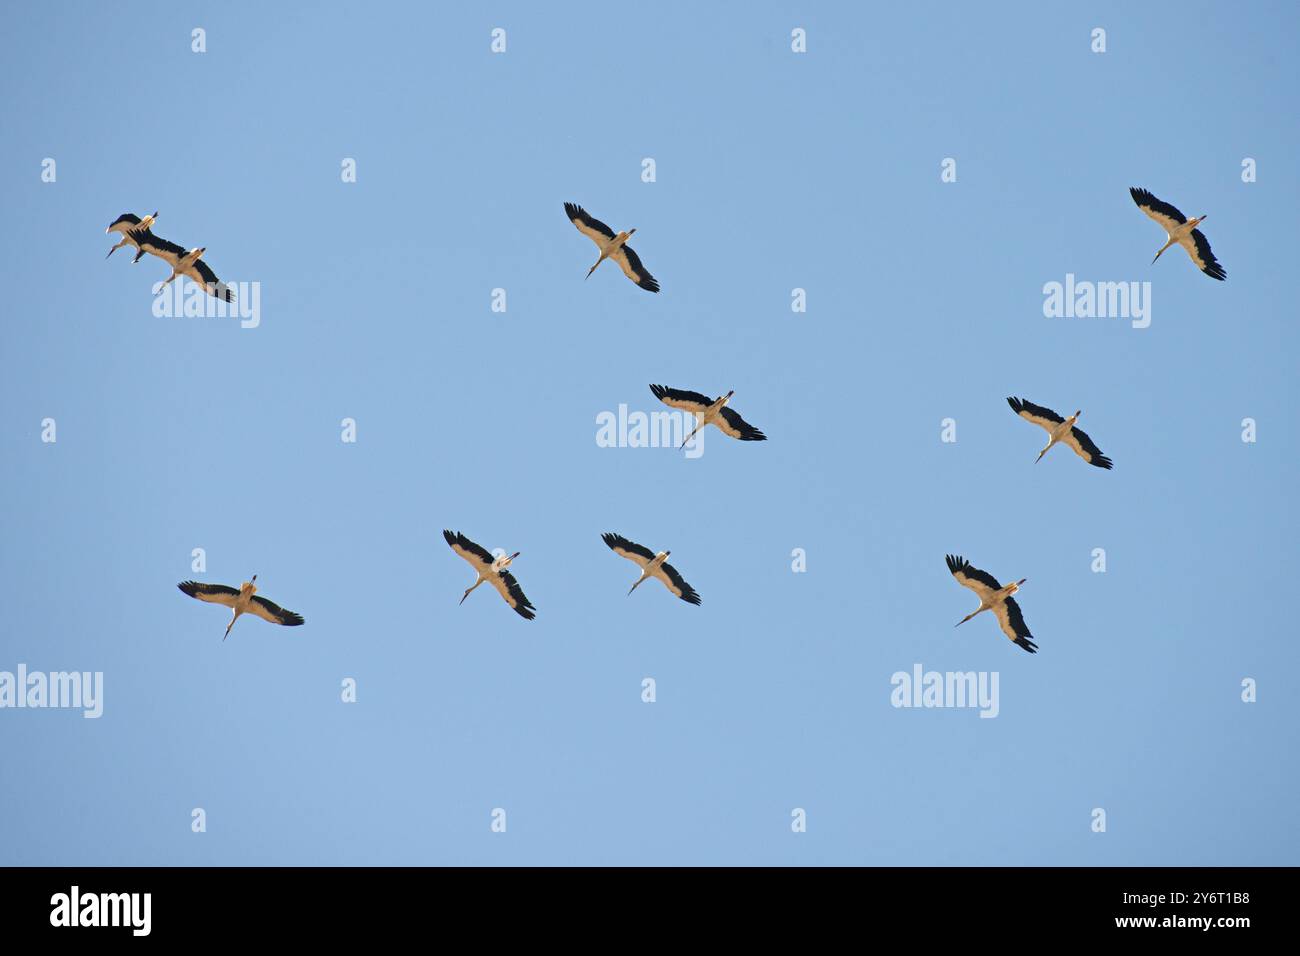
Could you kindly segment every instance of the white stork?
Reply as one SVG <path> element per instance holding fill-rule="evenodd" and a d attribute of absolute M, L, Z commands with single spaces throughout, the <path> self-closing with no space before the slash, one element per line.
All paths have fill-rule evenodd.
<path fill-rule="evenodd" d="M 225 640 L 238 617 L 245 613 L 251 613 L 269 622 L 286 626 L 298 626 L 304 624 L 304 618 L 299 614 L 284 609 L 272 602 L 255 594 L 257 575 L 253 574 L 250 581 L 243 582 L 238 590 L 227 586 L 187 581 L 178 584 L 178 588 L 184 593 L 201 601 L 219 604 L 233 609 L 233 614 L 223 636 Z"/>
<path fill-rule="evenodd" d="M 150 233 L 150 229 L 159 214 L 155 212 L 154 214 L 141 218 L 129 213 L 122 214 L 107 227 L 106 234 L 116 232 L 121 234 L 123 238 L 111 248 L 106 258 L 110 257 L 117 249 L 129 244 L 135 246 L 137 251 L 132 263 L 138 262 L 144 254 L 141 244 L 140 239 Z"/>
<path fill-rule="evenodd" d="M 661 289 L 656 279 L 646 270 L 637 254 L 626 243 L 636 228 L 616 234 L 604 223 L 591 217 L 580 205 L 566 202 L 564 208 L 567 216 L 579 231 L 593 241 L 600 250 L 600 256 L 587 274 L 588 278 L 603 261 L 608 258 L 615 262 L 629 279 L 642 288 L 657 293 Z"/>
<path fill-rule="evenodd" d="M 985 610 L 993 610 L 998 619 L 1002 631 L 1016 644 L 1030 653 L 1037 653 L 1037 645 L 1030 640 L 1032 636 L 1023 618 L 1020 608 L 1012 596 L 1027 579 L 1003 586 L 991 575 L 970 565 L 963 557 L 948 554 L 945 561 L 951 573 L 958 583 L 974 591 L 980 599 L 980 606 L 954 626 L 959 626 Z"/>
<path fill-rule="evenodd" d="M 444 530 L 444 537 L 453 550 L 473 567 L 477 575 L 476 583 L 466 590 L 459 603 L 463 603 L 470 593 L 485 581 L 493 586 L 507 603 L 522 617 L 528 620 L 535 619 L 535 608 L 526 597 L 516 579 L 507 569 L 520 552 L 507 556 L 494 557 L 491 553 L 462 534 Z"/>
<path fill-rule="evenodd" d="M 1189 220 L 1174 206 L 1160 200 L 1145 189 L 1133 187 L 1129 190 L 1134 201 L 1145 214 L 1161 226 L 1168 234 L 1168 241 L 1156 254 L 1153 263 L 1174 243 L 1181 245 L 1198 268 L 1210 277 L 1223 281 L 1226 277 L 1226 271 L 1213 254 L 1207 239 L 1196 227 L 1208 217 L 1202 216 Z"/>
<path fill-rule="evenodd" d="M 734 394 L 734 389 L 714 400 L 701 393 L 652 384 L 650 388 L 655 397 L 668 406 L 690 412 L 696 416 L 697 424 L 684 441 L 682 447 L 705 425 L 712 424 L 728 436 L 743 441 L 767 441 L 765 434 L 745 421 L 739 414 L 726 405 Z"/>
<path fill-rule="evenodd" d="M 1018 398 L 1010 397 L 1006 400 L 1012 409 L 1021 417 L 1046 430 L 1050 436 L 1048 444 L 1040 452 L 1035 464 L 1058 442 L 1062 442 L 1072 448 L 1076 454 L 1092 465 L 1107 470 L 1112 469 L 1112 461 L 1104 455 L 1087 434 L 1074 426 L 1081 414 L 1080 409 L 1066 420 L 1052 410 Z"/>
<path fill-rule="evenodd" d="M 659 580 L 674 594 L 682 600 L 693 605 L 701 605 L 700 595 L 686 582 L 673 566 L 665 562 L 671 552 L 665 551 L 656 554 L 645 547 L 635 543 L 620 535 L 612 533 L 603 533 L 602 538 L 609 548 L 617 554 L 634 562 L 642 568 L 641 576 L 632 586 L 628 593 L 629 595 L 647 578 L 653 577 Z"/>
<path fill-rule="evenodd" d="M 161 258 L 171 266 L 171 275 L 163 282 L 164 286 L 183 274 L 199 285 L 210 295 L 228 302 L 234 302 L 234 292 L 218 278 L 212 270 L 201 258 L 206 250 L 202 247 L 187 250 L 176 244 L 158 237 L 149 232 L 139 238 L 141 251 Z"/>

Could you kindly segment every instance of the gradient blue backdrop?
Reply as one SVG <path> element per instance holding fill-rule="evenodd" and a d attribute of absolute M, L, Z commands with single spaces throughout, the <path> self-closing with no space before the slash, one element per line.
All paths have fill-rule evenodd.
<path fill-rule="evenodd" d="M 801 4 L 514 5 L 30 3 L 5 7 L 0 41 L 4 238 L 2 668 L 104 671 L 105 713 L 0 710 L 0 862 L 23 864 L 450 863 L 1297 864 L 1296 552 L 1296 8 L 1292 3 L 1016 6 Z M 159 234 L 195 247 L 224 278 L 262 282 L 262 326 L 152 316 L 150 285 L 167 274 L 157 258 L 133 266 L 102 231 L 119 213 L 160 209 Z M 772 440 L 746 445 L 711 434 L 699 461 L 669 450 L 597 448 L 595 415 L 623 404 L 651 411 L 650 382 L 722 393 Z M 891 708 L 891 673 L 924 667 L 1001 672 L 1001 716 Z M 1151 280 L 1153 323 L 1044 318 L 1042 286 L 1070 272 L 1092 281 Z M 974 602 L 943 567 L 950 550 L 1003 577 L 1028 576 L 1021 603 L 1042 652 L 1022 654 L 985 617 L 953 630 Z M 485 589 L 456 604 L 473 575 L 440 538 L 444 526 L 522 554 L 514 570 L 539 612 L 528 624 Z M 1131 184 L 1200 214 L 1229 281 L 1201 276 L 1178 249 L 1149 265 L 1164 236 L 1128 199 Z M 174 585 L 190 576 L 234 585 L 256 571 L 264 594 L 307 617 L 292 631 L 247 618 L 221 643 L 227 612 L 186 599 Z M 595 249 L 564 220 L 567 199 L 626 229 L 664 292 L 644 294 L 607 265 L 583 283 Z M 1117 465 L 1102 473 L 1062 450 L 1033 465 L 1044 436 L 1006 408 L 1010 394 L 1072 412 Z M 625 597 L 636 570 L 600 544 L 606 529 L 666 549 L 705 602 L 689 608 L 653 584 Z M 508 30 L 508 53 L 490 54 L 490 30 Z M 508 810 L 507 834 L 489 832 L 492 807 Z M 1258 704 L 1239 701 L 1243 677 L 1259 681 Z M 939 182 L 943 158 L 958 159 L 958 183 Z M 1092 807 L 1107 809 L 1108 833 L 1090 832 Z M 358 680 L 358 703 L 339 702 L 344 677 Z M 808 53 L 790 52 L 793 27 L 808 30 Z M 40 442 L 42 418 L 58 420 L 57 444 Z M 790 832 L 793 807 L 808 810 L 808 833 Z M 658 680 L 658 703 L 640 702 L 644 676 Z M 358 183 L 340 182 L 342 158 L 357 159 Z M 358 443 L 340 442 L 342 418 L 357 419 Z M 508 290 L 508 313 L 489 311 L 493 288 Z M 1242 184 L 1242 158 L 1258 160 L 1258 183 Z M 1241 442 L 1242 418 L 1258 420 L 1258 443 Z M 940 443 L 943 418 L 957 419 L 958 442 Z M 1095 26 L 1108 30 L 1108 52 L 1089 51 Z M 43 158 L 57 159 L 57 184 L 40 182 Z M 657 160 L 658 183 L 640 181 L 642 158 Z M 794 287 L 807 289 L 807 314 L 790 311 Z M 207 574 L 190 571 L 194 547 L 207 549 Z M 1090 572 L 1095 547 L 1107 549 L 1108 573 Z M 195 26 L 207 29 L 207 53 L 189 50 Z M 190 832 L 193 807 L 207 811 L 207 833 Z M 807 550 L 807 573 L 791 573 L 792 549 Z"/>

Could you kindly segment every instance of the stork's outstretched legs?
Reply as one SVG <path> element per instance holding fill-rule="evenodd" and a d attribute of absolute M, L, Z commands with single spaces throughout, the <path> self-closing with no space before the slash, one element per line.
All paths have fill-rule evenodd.
<path fill-rule="evenodd" d="M 700 418 L 697 424 L 683 442 L 680 448 L 684 448 L 687 443 L 696 435 L 705 424 L 704 418 Z"/>
<path fill-rule="evenodd" d="M 463 604 L 465 600 L 471 592 L 483 583 L 485 579 L 481 577 L 479 577 L 475 584 L 466 590 L 459 604 Z"/>

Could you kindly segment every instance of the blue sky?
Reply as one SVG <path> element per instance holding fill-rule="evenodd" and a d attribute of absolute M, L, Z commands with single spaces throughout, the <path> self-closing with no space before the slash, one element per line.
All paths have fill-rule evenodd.
<path fill-rule="evenodd" d="M 0 862 L 19 864 L 1300 864 L 1295 826 L 1298 649 L 1289 596 L 1297 529 L 1294 292 L 1296 8 L 1289 4 L 1004 5 L 751 4 L 554 7 L 56 3 L 11 8 L 0 43 L 5 126 L 0 194 L 12 225 L 0 271 L 7 297 L 0 433 L 6 467 L 0 571 L 8 584 L 0 669 L 103 671 L 105 712 L 0 709 Z M 261 283 L 261 324 L 153 316 L 151 285 L 168 274 L 159 259 L 104 258 L 116 215 L 157 211 L 159 235 L 196 247 L 222 278 Z M 670 449 L 597 447 L 598 413 L 655 408 L 649 382 L 720 394 L 771 438 L 761 445 L 709 435 L 697 461 Z M 890 675 L 917 665 L 940 671 L 998 671 L 1001 713 L 892 708 Z M 1019 599 L 1041 653 L 1022 654 L 985 615 L 954 631 L 976 602 L 947 575 L 945 552 L 1027 585 Z M 1153 323 L 1043 317 L 1044 283 L 1150 280 Z M 473 573 L 441 541 L 443 527 L 522 555 L 513 568 L 539 615 L 525 623 L 485 588 L 456 606 Z M 1199 215 L 1229 280 L 1210 281 L 1176 248 L 1151 266 L 1164 235 L 1129 200 L 1132 184 Z M 566 199 L 625 229 L 664 291 L 650 296 L 605 265 L 583 282 L 596 250 L 564 220 Z M 223 644 L 226 611 L 189 600 L 174 585 L 187 577 L 235 585 L 257 572 L 263 594 L 307 617 L 302 629 L 243 618 Z M 1045 437 L 1006 408 L 1009 394 L 1071 412 L 1116 465 L 1104 473 L 1060 449 L 1033 464 Z M 600 543 L 605 530 L 663 549 L 704 600 L 691 608 L 652 583 L 626 597 L 636 571 Z M 1242 679 L 1258 681 L 1258 703 L 1240 701 Z M 1090 52 L 1092 28 L 1107 30 L 1107 52 Z M 356 419 L 357 442 L 340 441 L 341 419 Z M 489 831 L 495 807 L 507 810 L 507 833 Z M 807 833 L 791 832 L 791 809 L 807 811 Z M 807 53 L 790 51 L 793 28 L 807 30 Z M 657 702 L 641 702 L 642 678 L 657 680 Z M 191 571 L 191 549 L 206 549 L 207 573 Z M 507 290 L 507 312 L 490 311 L 492 289 Z"/>

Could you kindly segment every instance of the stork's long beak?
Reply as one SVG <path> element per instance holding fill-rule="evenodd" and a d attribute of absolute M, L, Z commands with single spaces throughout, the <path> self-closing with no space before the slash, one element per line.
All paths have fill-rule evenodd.
<path fill-rule="evenodd" d="M 598 262 L 590 268 L 585 278 L 589 278 L 594 271 L 596 267 L 600 264 L 599 260 Z"/>
<path fill-rule="evenodd" d="M 1165 250 L 1161 249 L 1152 260 L 1153 265 L 1160 257 Z"/>
<path fill-rule="evenodd" d="M 461 601 L 457 604 L 462 606 L 464 601 L 472 589 L 467 589 L 463 595 Z"/>
<path fill-rule="evenodd" d="M 520 556 L 521 552 L 516 552 L 510 556 L 509 560 L 511 560 L 512 561 Z"/>

